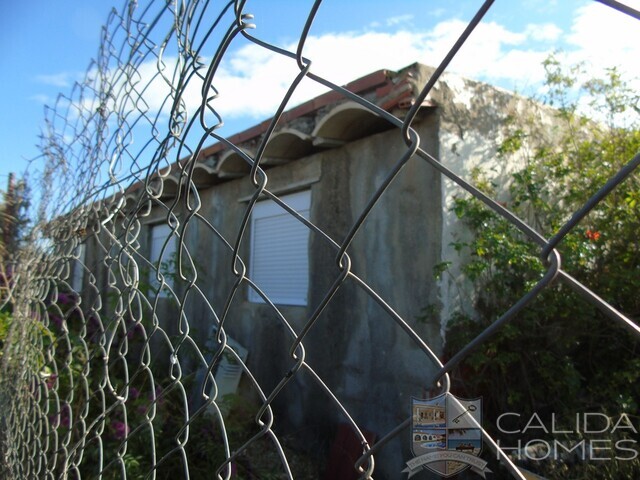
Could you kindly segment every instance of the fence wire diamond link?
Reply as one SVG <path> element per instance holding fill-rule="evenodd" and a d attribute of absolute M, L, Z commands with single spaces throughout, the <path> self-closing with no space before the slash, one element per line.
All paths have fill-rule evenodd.
<path fill-rule="evenodd" d="M 349 465 L 362 480 L 403 467 L 384 465 L 389 458 L 408 457 L 409 397 L 450 392 L 449 372 L 513 319 L 544 291 L 560 283 L 576 291 L 613 321 L 640 335 L 640 327 L 564 270 L 558 247 L 584 217 L 639 166 L 640 153 L 606 183 L 550 240 L 433 152 L 422 127 L 445 71 L 494 4 L 486 0 L 440 63 L 421 83 L 409 75 L 341 86 L 317 73 L 305 47 L 322 2 L 311 5 L 295 48 L 288 49 L 261 40 L 246 2 L 150 1 L 143 4 L 132 0 L 111 12 L 103 30 L 99 54 L 82 81 L 47 110 L 41 149 L 46 162 L 32 241 L 14 258 L 3 301 L 12 307 L 14 320 L 2 357 L 2 432 L 4 472 L 14 478 L 236 478 L 241 467 L 248 478 L 306 478 L 307 458 L 295 448 L 295 436 L 318 405 L 323 404 L 314 421 L 332 432 L 342 423 L 357 447 Z M 362 246 L 375 243 L 376 229 L 393 229 L 394 222 L 375 213 L 396 190 L 407 169 L 429 172 L 430 177 L 479 200 L 537 245 L 547 271 L 533 287 L 477 337 L 443 364 L 439 329 L 417 324 L 386 290 L 390 283 L 367 276 L 378 260 Z M 224 96 L 227 52 L 234 41 L 258 47 L 295 70 L 271 119 L 239 135 L 227 136 L 219 106 Z M 309 155 L 326 155 L 363 137 L 358 128 L 395 138 L 388 158 L 348 181 L 318 170 Z M 376 317 L 365 336 L 374 345 L 353 347 L 354 355 L 367 351 L 373 358 L 350 359 L 339 383 L 331 371 L 342 369 L 331 357 L 349 354 L 348 323 L 365 316 Z M 313 184 L 358 181 L 367 198 L 325 199 L 336 213 L 319 213 Z M 362 386 L 360 400 L 344 384 L 376 381 L 374 355 L 392 364 L 412 359 L 411 377 Z M 318 260 L 306 258 L 301 278 L 287 273 L 276 287 L 263 280 L 271 269 L 291 272 L 289 262 L 299 262 L 299 240 L 318 253 Z M 388 409 L 367 413 L 385 419 L 372 431 L 364 411 L 380 405 L 366 400 L 370 395 L 383 396 L 388 385 L 401 385 L 405 396 L 395 403 L 396 392 L 388 392 Z M 309 84 L 324 86 L 330 92 L 316 98 L 316 104 L 291 108 L 298 92 Z M 385 344 L 375 345 L 389 335 L 412 354 L 401 359 L 386 358 Z M 374 150 L 335 154 L 347 172 Z M 392 256 L 386 268 L 392 284 L 394 276 L 412 278 L 405 265 L 394 265 Z M 270 228 L 280 235 L 261 251 L 256 239 Z M 525 479 L 507 454 L 499 457 L 513 478 Z M 399 91 L 400 80 L 413 87 L 412 96 L 389 97 Z M 327 441 L 306 431 L 309 451 Z M 495 453 L 500 449 L 494 439 L 483 430 L 484 444 Z M 638 19 L 638 13 L 615 2 L 602 2 Z M 354 132 L 341 138 L 330 126 Z M 331 272 L 310 288 L 319 271 Z M 283 166 L 295 164 L 298 174 L 289 174 Z"/>

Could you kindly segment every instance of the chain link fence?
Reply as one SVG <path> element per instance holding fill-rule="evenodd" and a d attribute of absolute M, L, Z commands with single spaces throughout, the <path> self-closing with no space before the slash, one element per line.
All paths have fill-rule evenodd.
<path fill-rule="evenodd" d="M 305 43 L 322 2 L 316 1 L 309 10 L 295 50 L 288 51 L 252 35 L 251 13 L 240 0 L 224 4 L 197 1 L 129 3 L 111 13 L 103 30 L 99 56 L 69 96 L 60 96 L 47 113 L 41 149 L 46 162 L 40 181 L 36 225 L 30 240 L 6 270 L 5 306 L 11 306 L 13 322 L 3 349 L 1 397 L 3 474 L 11 478 L 316 478 L 329 468 L 308 452 L 327 439 L 300 448 L 294 433 L 311 414 L 294 399 L 320 397 L 324 409 L 317 423 L 343 424 L 357 453 L 347 461 L 359 478 L 373 478 L 377 472 L 400 472 L 401 466 L 384 464 L 400 451 L 407 457 L 410 410 L 394 406 L 385 430 L 371 432 L 360 411 L 375 407 L 354 403 L 342 385 L 326 379 L 333 349 L 340 349 L 342 326 L 360 306 L 353 292 L 366 297 L 378 317 L 417 354 L 412 357 L 421 378 L 411 395 L 439 394 L 450 390 L 449 372 L 552 285 L 559 282 L 576 291 L 611 320 L 640 335 L 639 326 L 563 270 L 558 246 L 588 213 L 638 167 L 640 155 L 636 155 L 548 240 L 462 174 L 455 173 L 423 144 L 417 125 L 431 107 L 430 96 L 452 60 L 493 4 L 485 1 L 437 68 L 433 69 L 407 105 L 398 100 L 390 107 L 371 92 L 388 84 L 339 86 L 313 72 L 313 59 L 305 56 Z M 531 240 L 546 263 L 546 274 L 504 314 L 445 363 L 438 357 L 443 347 L 438 325 L 430 330 L 404 315 L 364 273 L 362 253 L 353 253 L 366 226 L 405 170 L 416 165 L 473 196 Z M 285 152 L 342 146 L 349 142 L 304 131 L 304 114 L 288 111 L 290 99 L 303 82 L 316 82 L 332 91 L 313 112 L 330 110 L 337 101 L 349 100 L 352 110 L 374 115 L 343 122 L 335 111 L 330 116 L 343 131 L 366 118 L 371 132 L 392 131 L 399 142 L 367 197 L 339 227 L 319 221 L 313 205 L 291 195 L 300 190 L 280 167 L 294 161 Z M 216 86 L 229 45 L 241 38 L 296 66 L 296 72 L 272 119 L 245 135 L 221 135 L 223 119 L 216 109 L 219 93 Z M 266 198 L 288 217 L 275 229 L 290 230 L 326 253 L 321 262 L 333 262 L 331 279 L 302 301 L 303 319 L 284 297 L 306 283 L 305 274 L 276 291 L 260 280 L 259 251 L 250 247 Z M 240 304 L 248 296 L 260 309 L 265 328 L 241 319 L 252 315 Z M 282 263 L 294 255 L 292 247 L 267 246 L 266 255 Z M 276 156 L 274 143 L 295 120 L 299 129 Z M 506 455 L 500 459 L 514 478 L 525 478 Z M 385 351 L 374 344 L 369 357 L 358 360 L 363 366 Z M 637 12 L 612 1 L 604 3 L 638 19 Z M 235 201 L 225 205 L 225 191 L 238 184 Z M 342 312 L 342 296 L 354 295 L 353 308 Z M 485 431 L 484 444 L 496 452 L 498 445 Z M 341 373 L 352 380 L 368 368 Z M 412 274 L 389 266 L 388 276 Z M 372 384 L 365 395 L 386 395 Z M 262 328 L 279 334 L 260 339 Z M 205 188 L 219 188 L 220 194 L 204 194 Z M 232 229 L 219 218 L 233 216 Z M 216 244 L 215 250 L 203 250 L 202 243 Z"/>

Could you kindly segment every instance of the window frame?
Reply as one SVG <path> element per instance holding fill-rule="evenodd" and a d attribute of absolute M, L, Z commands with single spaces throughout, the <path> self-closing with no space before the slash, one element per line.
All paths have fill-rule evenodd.
<path fill-rule="evenodd" d="M 177 237 L 173 233 L 171 226 L 166 223 L 157 223 L 149 225 L 149 261 L 153 268 L 149 271 L 148 279 L 151 289 L 157 291 L 159 297 L 166 298 L 170 296 L 170 292 L 174 289 L 175 285 L 174 279 L 169 274 L 161 272 L 162 263 L 169 261 L 171 256 L 177 253 Z M 164 286 L 160 288 L 162 284 L 157 278 L 158 270 L 164 277 Z M 161 229 L 166 230 L 162 236 L 157 236 L 153 234 Z M 154 242 L 158 238 L 158 243 Z"/>
<path fill-rule="evenodd" d="M 74 248 L 74 257 L 72 269 L 70 287 L 77 293 L 81 293 L 84 283 L 84 279 L 86 255 L 86 242 L 81 242 Z"/>
<path fill-rule="evenodd" d="M 296 306 L 308 306 L 310 252 L 309 247 L 310 229 L 304 224 L 271 199 L 266 199 L 258 202 L 254 205 L 250 221 L 250 245 L 248 273 L 249 277 L 265 294 L 275 305 Z M 304 251 L 299 253 L 303 257 L 302 271 L 298 270 L 300 279 L 304 279 L 300 287 L 290 295 L 292 289 L 285 289 L 285 294 L 277 290 L 287 272 L 283 271 L 275 271 L 265 274 L 263 265 L 256 271 L 262 252 L 257 247 L 258 242 L 263 241 L 259 237 L 265 233 L 256 228 L 256 224 L 268 218 L 285 217 L 292 220 L 296 225 L 290 224 L 286 227 L 305 229 L 297 232 L 300 236 L 299 241 L 304 244 Z M 307 189 L 279 196 L 282 201 L 309 221 L 311 207 L 311 189 Z M 255 304 L 266 304 L 264 300 L 251 285 L 248 289 L 248 301 Z M 266 285 L 273 277 L 278 285 L 275 289 Z M 270 237 L 267 242 L 274 241 Z"/>

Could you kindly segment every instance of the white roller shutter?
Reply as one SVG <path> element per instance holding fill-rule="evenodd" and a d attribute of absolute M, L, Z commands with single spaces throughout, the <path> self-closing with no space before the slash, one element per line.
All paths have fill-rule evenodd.
<path fill-rule="evenodd" d="M 307 304 L 309 269 L 309 258 L 308 249 L 309 229 L 302 223 L 273 201 L 267 200 L 256 204 L 252 213 L 251 230 L 250 277 L 271 300 L 275 304 L 303 306 Z M 310 191 L 304 191 L 280 197 L 285 202 L 305 218 L 309 219 Z M 249 292 L 249 301 L 263 303 L 262 298 L 250 287 Z"/>
<path fill-rule="evenodd" d="M 83 285 L 85 266 L 86 246 L 83 242 L 76 247 L 74 252 L 73 271 L 72 273 L 71 284 L 72 287 L 75 292 L 80 293 Z"/>
<path fill-rule="evenodd" d="M 151 227 L 151 242 L 150 261 L 164 276 L 165 282 L 169 287 L 173 287 L 172 275 L 176 272 L 166 270 L 162 265 L 175 267 L 168 262 L 175 261 L 176 245 L 176 237 L 171 235 L 172 230 L 170 226 L 166 224 L 159 224 Z M 149 281 L 153 289 L 157 289 L 161 283 L 156 279 L 157 271 L 151 270 L 149 276 Z M 160 290 L 160 296 L 166 297 L 170 292 L 166 289 Z M 167 243 L 164 252 L 161 251 Z M 159 257 L 163 253 L 162 258 Z"/>

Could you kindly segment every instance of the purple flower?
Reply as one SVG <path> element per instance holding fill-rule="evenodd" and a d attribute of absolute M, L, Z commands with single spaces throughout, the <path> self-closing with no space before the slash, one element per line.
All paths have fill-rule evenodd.
<path fill-rule="evenodd" d="M 124 439 L 128 435 L 130 430 L 129 426 L 122 422 L 118 420 L 111 421 L 111 426 L 114 431 L 114 438 L 120 440 Z"/>
<path fill-rule="evenodd" d="M 134 387 L 130 387 L 129 390 L 129 398 L 133 400 L 137 399 L 139 397 L 140 393 L 138 389 Z"/>
<path fill-rule="evenodd" d="M 149 399 L 150 401 L 154 401 L 158 405 L 162 405 L 164 402 L 164 398 L 162 397 L 163 393 L 163 388 L 159 385 L 158 384 L 155 388 L 155 392 L 149 394 Z"/>
<path fill-rule="evenodd" d="M 59 316 L 55 314 L 49 314 L 49 319 L 50 323 L 51 323 L 59 329 L 61 329 L 63 324 L 63 319 Z"/>
<path fill-rule="evenodd" d="M 65 403 L 62 408 L 61 411 L 60 418 L 60 422 L 61 426 L 66 427 L 68 428 L 70 424 L 70 410 L 69 405 Z"/>
<path fill-rule="evenodd" d="M 65 403 L 62 407 L 59 413 L 49 416 L 49 421 L 52 427 L 56 428 L 60 426 L 68 428 L 70 424 L 70 412 L 69 405 Z"/>
<path fill-rule="evenodd" d="M 97 341 L 98 337 L 102 332 L 102 326 L 100 320 L 95 315 L 91 314 L 88 318 L 86 327 L 87 335 L 90 341 L 95 342 Z"/>
<path fill-rule="evenodd" d="M 70 304 L 75 303 L 73 296 L 69 294 L 63 293 L 59 293 L 57 299 L 57 303 L 60 304 Z"/>
<path fill-rule="evenodd" d="M 132 340 L 135 336 L 139 335 L 137 334 L 142 335 L 144 330 L 141 324 L 137 323 L 127 331 L 127 339 Z"/>

